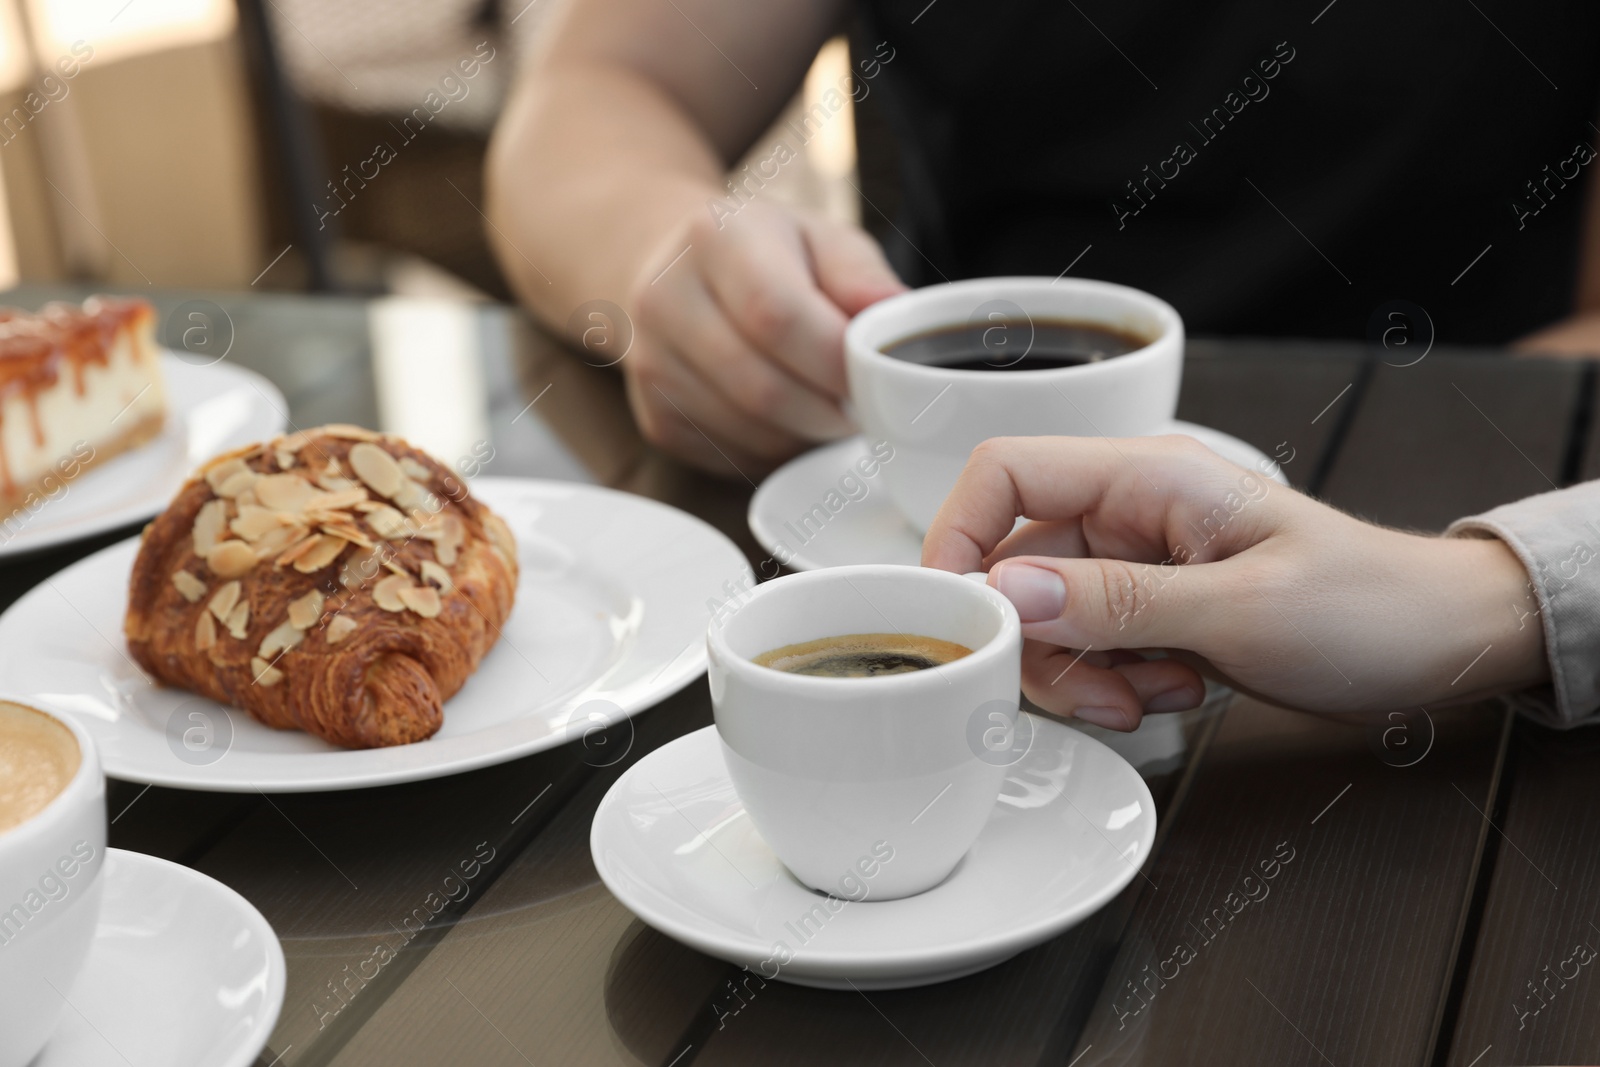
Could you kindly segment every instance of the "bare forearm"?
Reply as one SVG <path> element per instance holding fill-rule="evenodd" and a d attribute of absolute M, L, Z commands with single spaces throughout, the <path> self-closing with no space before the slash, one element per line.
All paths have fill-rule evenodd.
<path fill-rule="evenodd" d="M 661 88 L 624 69 L 597 64 L 566 64 L 541 70 L 520 85 L 493 143 L 489 157 L 487 211 L 496 252 L 521 300 L 550 324 L 560 329 L 573 309 L 587 300 L 608 299 L 624 305 L 630 282 L 646 257 L 682 222 L 686 212 L 718 194 L 724 165 L 699 129 Z"/>

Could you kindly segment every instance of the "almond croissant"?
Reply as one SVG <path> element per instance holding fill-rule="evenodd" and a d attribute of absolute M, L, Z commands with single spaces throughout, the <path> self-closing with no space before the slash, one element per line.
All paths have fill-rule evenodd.
<path fill-rule="evenodd" d="M 244 709 L 267 726 L 302 729 L 339 746 L 360 748 L 409 743 L 430 737 L 442 724 L 442 704 L 460 688 L 493 645 L 512 608 L 518 573 L 515 544 L 506 523 L 474 499 L 443 465 L 397 438 L 350 426 L 326 426 L 221 456 L 204 465 L 145 531 L 132 574 L 125 632 L 133 658 L 158 680 Z"/>

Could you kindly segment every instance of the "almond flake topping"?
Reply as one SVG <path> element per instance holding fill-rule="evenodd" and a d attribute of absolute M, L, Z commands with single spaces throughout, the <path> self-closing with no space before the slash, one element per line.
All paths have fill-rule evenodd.
<path fill-rule="evenodd" d="M 295 629 L 303 631 L 311 628 L 320 619 L 324 604 L 324 595 L 319 591 L 314 589 L 288 605 L 288 620 Z"/>
<path fill-rule="evenodd" d="M 378 574 L 380 567 L 378 560 L 378 554 L 375 550 L 369 549 L 353 553 L 341 568 L 339 581 L 346 589 L 357 590 Z"/>
<path fill-rule="evenodd" d="M 243 585 L 237 580 L 233 580 L 220 587 L 209 602 L 208 608 L 218 621 L 226 622 L 231 614 L 239 604 Z"/>
<path fill-rule="evenodd" d="M 456 561 L 459 546 L 465 538 L 465 530 L 461 520 L 452 514 L 442 514 L 418 532 L 417 537 L 433 542 L 438 561 L 448 567 L 453 566 Z M 414 519 L 419 513 L 413 513 Z"/>
<path fill-rule="evenodd" d="M 432 560 L 422 560 L 420 567 L 421 575 L 423 579 L 436 585 L 442 592 L 449 593 L 455 588 L 447 569 L 440 564 Z"/>
<path fill-rule="evenodd" d="M 401 469 L 408 477 L 419 482 L 426 482 L 431 480 L 433 472 L 424 464 L 409 455 L 400 458 L 398 462 Z"/>
<path fill-rule="evenodd" d="M 338 615 L 330 621 L 325 630 L 325 637 L 328 644 L 337 644 L 354 632 L 358 627 L 357 622 L 351 617 L 344 615 Z"/>
<path fill-rule="evenodd" d="M 219 496 L 227 498 L 235 498 L 252 489 L 260 478 L 259 474 L 247 469 L 238 472 L 227 478 L 216 491 Z"/>
<path fill-rule="evenodd" d="M 269 660 L 281 651 L 293 648 L 303 640 L 303 632 L 295 627 L 290 620 L 286 620 L 266 635 L 259 648 L 258 655 Z"/>
<path fill-rule="evenodd" d="M 248 541 L 255 542 L 277 529 L 295 522 L 298 518 L 291 512 L 281 511 L 257 505 L 242 505 L 239 509 L 239 514 L 229 524 L 229 529 L 236 535 Z"/>
<path fill-rule="evenodd" d="M 386 611 L 393 612 L 403 612 L 407 606 L 402 597 L 402 590 L 412 588 L 410 578 L 403 574 L 391 574 L 377 583 L 373 590 L 373 598 L 378 607 Z"/>
<path fill-rule="evenodd" d="M 256 555 L 245 542 L 237 540 L 228 540 L 216 544 L 206 555 L 207 564 L 214 573 L 225 579 L 235 578 L 243 575 L 253 568 L 256 562 Z"/>
<path fill-rule="evenodd" d="M 258 560 L 272 559 L 305 537 L 308 532 L 306 527 L 297 523 L 276 529 L 264 535 L 252 544 Z"/>
<path fill-rule="evenodd" d="M 358 485 L 346 489 L 316 493 L 306 503 L 305 510 L 323 512 L 348 510 L 369 499 L 366 489 Z"/>
<path fill-rule="evenodd" d="M 206 651 L 210 649 L 216 644 L 217 636 L 214 617 L 208 612 L 204 612 L 197 618 L 195 629 L 195 645 L 198 651 Z"/>
<path fill-rule="evenodd" d="M 221 539 L 226 529 L 227 521 L 227 501 L 219 499 L 206 502 L 197 512 L 192 529 L 193 548 L 196 555 L 206 557 Z"/>
<path fill-rule="evenodd" d="M 363 548 L 373 548 L 373 543 L 364 533 L 354 526 L 341 521 L 334 523 L 326 523 L 319 527 L 321 532 L 339 538 Z"/>
<path fill-rule="evenodd" d="M 294 512 L 303 510 L 317 492 L 305 479 L 294 473 L 281 473 L 261 477 L 254 487 L 255 495 L 265 507 L 283 511 Z"/>
<path fill-rule="evenodd" d="M 225 624 L 231 636 L 238 640 L 242 641 L 247 639 L 250 612 L 248 602 L 242 601 L 236 605 L 229 614 Z"/>
<path fill-rule="evenodd" d="M 311 550 L 320 541 L 320 535 L 310 535 L 297 542 L 277 556 L 273 565 L 280 568 L 294 563 Z"/>
<path fill-rule="evenodd" d="M 394 508 L 386 505 L 380 505 L 366 513 L 366 522 L 378 536 L 387 540 L 404 540 L 414 532 L 403 514 Z"/>
<path fill-rule="evenodd" d="M 204 476 L 214 493 L 220 493 L 223 485 L 233 476 L 242 473 L 250 473 L 250 469 L 242 457 L 236 456 L 211 467 L 205 471 Z"/>
<path fill-rule="evenodd" d="M 357 477 L 379 495 L 391 498 L 399 491 L 406 480 L 397 461 L 383 448 L 369 442 L 362 442 L 352 447 L 348 456 L 350 464 Z"/>
<path fill-rule="evenodd" d="M 398 596 L 404 605 L 423 618 L 434 618 L 440 614 L 442 604 L 438 591 L 429 586 L 408 586 L 398 590 Z"/>
<path fill-rule="evenodd" d="M 256 657 L 251 660 L 250 665 L 254 683 L 266 687 L 270 687 L 282 681 L 284 676 L 283 672 L 261 657 Z"/>
<path fill-rule="evenodd" d="M 293 563 L 295 570 L 308 574 L 319 570 L 333 563 L 349 542 L 341 538 L 324 534 L 319 534 L 313 547 L 299 556 Z"/>
<path fill-rule="evenodd" d="M 181 570 L 172 575 L 172 581 L 178 592 L 190 603 L 196 603 L 206 593 L 206 584 L 187 570 Z"/>
<path fill-rule="evenodd" d="M 430 512 L 438 512 L 442 506 L 437 499 L 425 487 L 407 478 L 393 496 L 395 503 L 401 507 L 409 510 L 419 508 L 423 508 Z"/>

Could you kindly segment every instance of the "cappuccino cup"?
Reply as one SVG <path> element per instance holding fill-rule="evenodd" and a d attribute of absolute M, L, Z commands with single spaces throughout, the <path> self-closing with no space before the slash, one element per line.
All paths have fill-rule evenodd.
<path fill-rule="evenodd" d="M 920 531 L 926 530 L 977 444 L 991 437 L 1050 435 L 1123 437 L 1163 432 L 1176 414 L 1184 347 L 1184 325 L 1175 309 L 1152 295 L 1125 286 L 1084 279 L 1001 277 L 934 285 L 887 298 L 862 311 L 848 325 L 845 337 L 847 379 L 857 420 L 867 437 L 891 443 L 896 460 L 882 468 L 886 488 L 897 509 Z M 1134 340 L 1111 349 L 1110 356 L 1067 360 L 1029 357 L 1064 327 Z M 906 356 L 907 341 L 961 328 L 979 329 L 982 359 L 918 360 Z"/>
<path fill-rule="evenodd" d="M 39 1054 L 62 1017 L 74 981 L 87 956 L 99 916 L 102 870 L 106 848 L 105 781 L 89 732 L 69 719 L 0 699 L 0 1067 L 23 1067 Z"/>
<path fill-rule="evenodd" d="M 995 759 L 991 741 L 997 724 L 1014 726 L 1019 712 L 1021 631 L 1012 603 L 988 586 L 948 572 L 908 566 L 862 564 L 794 574 L 763 583 L 720 610 L 708 629 L 709 677 L 715 720 L 730 778 L 756 829 L 789 871 L 809 888 L 853 899 L 893 899 L 926 891 L 949 876 L 981 832 L 997 800 L 1010 760 Z M 914 645 L 960 646 L 969 653 L 905 673 L 842 677 L 797 673 L 754 662 L 772 650 L 822 641 L 842 635 L 902 635 Z M 840 890 L 865 885 L 864 893 Z"/>

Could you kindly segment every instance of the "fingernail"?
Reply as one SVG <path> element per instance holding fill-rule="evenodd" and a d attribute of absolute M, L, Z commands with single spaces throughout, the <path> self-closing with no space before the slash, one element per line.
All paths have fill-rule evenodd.
<path fill-rule="evenodd" d="M 1157 694 L 1146 703 L 1145 710 L 1154 713 L 1164 713 L 1184 711 L 1196 707 L 1202 702 L 1203 694 L 1191 687 L 1183 686 Z"/>
<path fill-rule="evenodd" d="M 1112 707 L 1079 707 L 1072 712 L 1074 717 L 1107 729 L 1126 732 L 1132 728 L 1129 717 L 1120 709 Z"/>
<path fill-rule="evenodd" d="M 1015 607 L 1023 624 L 1059 618 L 1065 606 L 1066 592 L 1064 582 L 1058 574 L 1052 571 L 1024 564 L 1011 563 L 1000 567 L 996 587 Z"/>

